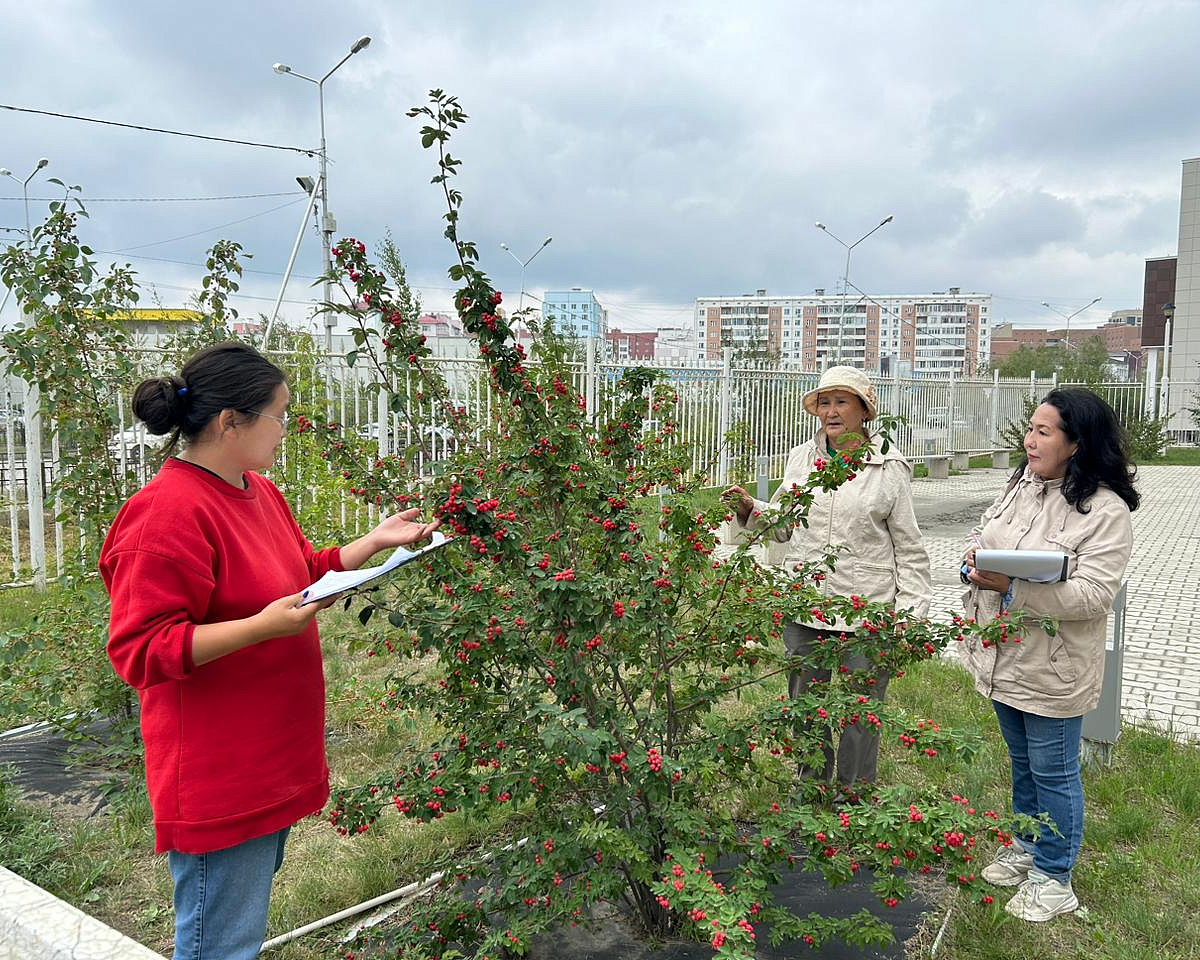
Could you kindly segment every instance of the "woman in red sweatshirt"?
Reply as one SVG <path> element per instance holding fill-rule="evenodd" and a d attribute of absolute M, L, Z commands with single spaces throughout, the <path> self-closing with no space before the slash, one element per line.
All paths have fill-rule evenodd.
<path fill-rule="evenodd" d="M 190 359 L 177 377 L 147 379 L 136 390 L 132 410 L 154 435 L 171 434 L 168 451 L 183 447 L 118 513 L 102 550 L 99 567 L 112 601 L 108 652 L 116 672 L 139 693 L 149 796 L 154 815 L 157 852 L 167 851 L 175 886 L 176 960 L 249 960 L 257 955 L 265 934 L 270 887 L 291 824 L 323 807 L 329 793 L 324 744 L 324 680 L 315 614 L 329 603 L 299 606 L 301 590 L 329 570 L 356 569 L 379 550 L 424 539 L 438 526 L 419 522 L 416 509 L 388 517 L 369 533 L 346 546 L 316 550 L 303 535 L 278 489 L 257 472 L 270 467 L 286 432 L 289 391 L 282 371 L 247 345 L 230 342 L 206 348 Z"/>

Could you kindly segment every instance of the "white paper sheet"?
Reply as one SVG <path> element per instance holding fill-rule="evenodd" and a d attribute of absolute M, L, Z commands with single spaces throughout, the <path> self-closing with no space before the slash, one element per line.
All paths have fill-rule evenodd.
<path fill-rule="evenodd" d="M 346 571 L 330 571 L 303 591 L 301 606 L 327 598 L 356 588 L 388 574 L 405 564 L 451 541 L 441 532 L 435 531 L 431 536 L 430 543 L 414 551 L 399 546 L 383 563 L 376 566 Z"/>

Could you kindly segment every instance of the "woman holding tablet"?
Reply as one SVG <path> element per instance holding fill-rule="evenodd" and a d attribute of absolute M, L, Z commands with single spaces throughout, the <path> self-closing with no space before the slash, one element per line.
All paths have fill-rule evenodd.
<path fill-rule="evenodd" d="M 978 691 L 992 701 L 1011 759 L 1013 812 L 1035 816 L 1049 814 L 1059 833 L 1044 828 L 1038 837 L 1016 836 L 981 873 L 995 885 L 1019 887 L 1005 910 L 1026 921 L 1045 921 L 1079 907 L 1070 881 L 1083 836 L 1084 801 L 1079 759 L 1083 715 L 1095 706 L 1100 696 L 1107 616 L 1124 575 L 1132 544 L 1131 511 L 1138 507 L 1139 495 L 1133 484 L 1135 469 L 1125 453 L 1123 432 L 1110 405 L 1086 389 L 1065 388 L 1052 391 L 1034 411 L 1023 443 L 1025 455 L 1005 489 L 983 515 L 968 544 L 962 575 L 971 588 L 964 598 L 967 616 L 984 623 L 1011 610 L 1025 615 L 1019 636 L 996 647 L 969 637 L 964 651 Z M 1034 582 L 976 568 L 976 549 L 1059 551 L 1067 555 L 1067 575 L 1061 582 Z M 1040 617 L 1053 617 L 1059 624 L 1053 635 L 1040 627 Z"/>

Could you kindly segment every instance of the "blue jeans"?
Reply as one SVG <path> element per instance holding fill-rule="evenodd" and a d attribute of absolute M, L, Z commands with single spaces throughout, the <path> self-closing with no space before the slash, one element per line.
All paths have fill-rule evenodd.
<path fill-rule="evenodd" d="M 1084 827 L 1084 800 L 1080 766 L 1081 717 L 1051 718 L 1025 712 L 996 701 L 991 701 L 1010 754 L 1012 773 L 1012 805 L 1014 812 L 1033 816 L 1048 813 L 1061 835 L 1044 828 L 1036 840 L 1030 835 L 1017 835 L 1014 842 L 1033 855 L 1035 869 L 1060 882 L 1068 883 L 1081 846 Z"/>
<path fill-rule="evenodd" d="M 249 840 L 230 848 L 205 854 L 185 854 L 170 850 L 168 860 L 173 879 L 176 928 L 174 960 L 254 960 L 258 955 L 266 933 L 269 900 L 273 877 L 283 863 L 284 848 L 290 828 Z"/>

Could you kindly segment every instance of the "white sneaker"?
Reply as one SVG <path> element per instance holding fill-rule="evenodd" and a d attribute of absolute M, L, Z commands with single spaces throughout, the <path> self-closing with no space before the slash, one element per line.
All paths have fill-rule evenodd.
<path fill-rule="evenodd" d="M 1000 847 L 993 861 L 981 871 L 982 878 L 993 885 L 1005 887 L 1016 886 L 1024 882 L 1033 866 L 1033 856 L 1015 843 Z"/>
<path fill-rule="evenodd" d="M 1013 897 L 1004 907 L 1007 912 L 1021 919 L 1032 922 L 1042 922 L 1047 921 L 1059 915 L 1072 912 L 1079 907 L 1079 902 L 1069 883 L 1064 884 L 1036 871 L 1031 871 L 1027 879 L 1022 883 Z"/>

